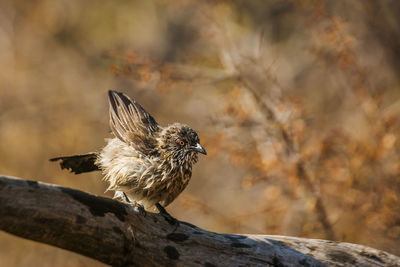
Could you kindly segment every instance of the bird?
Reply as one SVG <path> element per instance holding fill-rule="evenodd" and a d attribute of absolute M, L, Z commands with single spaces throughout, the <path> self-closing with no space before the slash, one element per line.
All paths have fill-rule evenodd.
<path fill-rule="evenodd" d="M 120 92 L 109 90 L 108 94 L 109 110 L 109 122 L 113 138 L 105 139 L 107 143 L 100 151 L 71 156 L 63 156 L 50 159 L 50 161 L 59 161 L 62 169 L 67 169 L 76 174 L 101 170 L 105 180 L 109 185 L 106 191 L 114 191 L 114 198 L 137 206 L 143 211 L 157 208 L 160 213 L 170 216 L 165 209 L 187 186 L 192 176 L 192 167 L 198 160 L 198 153 L 207 155 L 206 151 L 200 143 L 199 135 L 188 125 L 180 123 L 174 123 L 164 127 L 158 124 L 154 118 L 135 100 Z"/>

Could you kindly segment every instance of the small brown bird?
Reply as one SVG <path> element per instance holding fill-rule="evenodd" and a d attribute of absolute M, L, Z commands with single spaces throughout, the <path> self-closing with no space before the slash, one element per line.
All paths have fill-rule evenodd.
<path fill-rule="evenodd" d="M 197 133 L 187 125 L 175 123 L 166 127 L 160 126 L 150 114 L 143 109 L 141 105 L 124 94 L 116 91 L 109 91 L 110 117 L 110 126 L 115 138 L 106 139 L 107 145 L 98 153 L 91 153 L 80 155 L 59 157 L 51 159 L 51 161 L 61 160 L 60 167 L 69 169 L 76 174 L 98 170 L 103 172 L 105 180 L 109 182 L 108 190 L 116 191 L 114 198 L 118 198 L 147 209 L 157 207 L 160 212 L 166 212 L 164 208 L 169 204 L 185 189 L 192 175 L 192 165 L 198 161 L 197 153 L 207 154 L 201 145 Z"/>

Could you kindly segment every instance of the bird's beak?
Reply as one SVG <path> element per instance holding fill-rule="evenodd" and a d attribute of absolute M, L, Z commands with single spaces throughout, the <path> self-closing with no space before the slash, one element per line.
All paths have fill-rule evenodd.
<path fill-rule="evenodd" d="M 206 155 L 207 155 L 207 153 L 203 147 L 198 143 L 197 142 L 196 146 L 192 147 L 193 150 L 203 154 Z"/>

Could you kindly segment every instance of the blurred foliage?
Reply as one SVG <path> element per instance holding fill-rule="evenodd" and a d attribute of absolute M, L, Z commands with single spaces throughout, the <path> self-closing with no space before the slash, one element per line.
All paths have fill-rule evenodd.
<path fill-rule="evenodd" d="M 0 2 L 0 57 L 3 67 L 0 78 L 0 173 L 69 186 L 102 195 L 106 187 L 98 173 L 73 176 L 46 160 L 51 157 L 97 150 L 104 144 L 103 138 L 109 137 L 106 91 L 110 89 L 122 90 L 139 101 L 163 125 L 181 120 L 195 128 L 209 154 L 195 166 L 192 181 L 184 192 L 168 209 L 179 219 L 188 221 L 210 230 L 222 232 L 275 234 L 330 239 L 367 245 L 400 255 L 400 142 L 398 136 L 400 126 L 399 53 L 400 25 L 398 14 L 400 2 L 392 0 L 382 1 L 282 1 L 196 1 L 192 0 L 166 1 L 64 1 L 41 0 L 33 2 L 8 0 Z M 99 264 L 84 257 L 1 233 L 0 260 L 6 266 L 45 265 L 54 266 L 94 266 Z"/>

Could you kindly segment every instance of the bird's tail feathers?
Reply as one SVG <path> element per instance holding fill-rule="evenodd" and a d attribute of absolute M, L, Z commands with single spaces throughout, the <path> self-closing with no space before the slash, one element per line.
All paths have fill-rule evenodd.
<path fill-rule="evenodd" d="M 100 170 L 98 166 L 95 163 L 97 157 L 96 153 L 92 152 L 92 153 L 70 156 L 63 156 L 50 159 L 50 161 L 59 161 L 60 159 L 60 165 L 62 169 L 68 169 L 72 172 L 76 174 Z"/>

